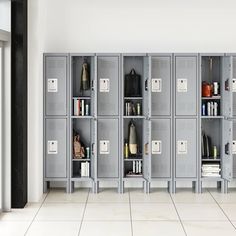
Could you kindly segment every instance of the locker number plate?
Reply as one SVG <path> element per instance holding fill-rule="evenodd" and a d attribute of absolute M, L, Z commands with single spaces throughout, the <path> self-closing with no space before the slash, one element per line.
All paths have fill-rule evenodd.
<path fill-rule="evenodd" d="M 109 92 L 110 90 L 110 83 L 109 78 L 100 78 L 100 92 Z"/>
<path fill-rule="evenodd" d="M 187 141 L 185 140 L 181 140 L 177 142 L 177 154 L 181 154 L 179 155 L 183 154 L 187 154 Z"/>
<path fill-rule="evenodd" d="M 161 145 L 162 147 L 161 142 L 161 140 L 153 140 L 152 143 L 152 154 L 161 154 L 162 153 L 162 149 L 161 151 L 162 148 Z"/>
<path fill-rule="evenodd" d="M 100 140 L 100 154 L 109 154 L 110 152 L 110 142 L 107 140 Z"/>
<path fill-rule="evenodd" d="M 236 78 L 233 78 L 232 81 L 232 91 L 235 92 L 236 92 Z"/>
<path fill-rule="evenodd" d="M 54 140 L 50 140 L 49 142 L 48 140 L 48 154 L 58 154 L 58 141 Z"/>
<path fill-rule="evenodd" d="M 161 92 L 162 90 L 162 79 L 160 78 L 152 78 L 152 92 Z"/>
<path fill-rule="evenodd" d="M 187 92 L 187 79 L 185 78 L 179 78 L 177 81 L 177 91 L 180 92 Z"/>
<path fill-rule="evenodd" d="M 58 92 L 58 79 L 54 78 L 49 78 L 48 81 L 48 92 L 54 92 L 54 93 Z"/>
<path fill-rule="evenodd" d="M 232 145 L 232 154 L 236 154 L 236 140 L 233 140 Z"/>

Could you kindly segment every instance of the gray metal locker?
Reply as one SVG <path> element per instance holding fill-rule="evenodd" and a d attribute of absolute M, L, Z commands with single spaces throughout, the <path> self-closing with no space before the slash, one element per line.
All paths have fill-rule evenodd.
<path fill-rule="evenodd" d="M 98 90 L 97 95 L 98 101 L 97 99 L 98 115 L 104 116 L 105 115 L 119 115 L 119 57 L 117 56 L 98 56 L 97 59 L 98 60 L 97 67 L 97 75 L 98 79 L 97 84 L 98 84 L 97 88 Z M 108 83 L 108 88 L 104 87 L 103 85 L 104 83 Z"/>
<path fill-rule="evenodd" d="M 97 131 L 98 139 L 97 137 L 98 143 L 97 142 L 98 149 L 98 161 L 97 165 L 98 171 L 98 178 L 117 178 L 120 176 L 118 175 L 119 169 L 119 120 L 117 119 L 98 119 L 97 124 Z"/>
<path fill-rule="evenodd" d="M 153 119 L 151 122 L 151 135 L 152 137 L 151 150 L 152 158 L 151 156 L 152 170 L 152 177 L 155 178 L 170 178 L 171 174 L 171 124 L 170 119 Z"/>
<path fill-rule="evenodd" d="M 170 115 L 171 113 L 171 56 L 155 56 L 151 58 L 151 99 L 152 103 L 151 105 L 152 109 L 151 114 L 152 112 L 152 116 L 165 115 Z"/>
<path fill-rule="evenodd" d="M 45 124 L 46 129 L 45 134 L 45 152 L 46 160 L 46 178 L 66 178 L 67 176 L 67 160 L 66 162 L 67 154 L 67 135 L 66 119 L 46 119 Z"/>
<path fill-rule="evenodd" d="M 233 130 L 232 121 L 230 120 L 225 120 L 225 119 L 221 122 L 223 122 L 222 129 L 222 150 L 223 148 L 222 157 L 222 178 L 224 178 L 226 180 L 230 181 L 232 178 L 233 172 L 232 174 L 233 169 L 233 165 L 232 146 L 232 136 Z"/>
<path fill-rule="evenodd" d="M 175 177 L 178 178 L 196 178 L 197 176 L 197 129 L 196 131 L 197 124 L 197 120 L 195 119 L 176 119 L 176 140 L 175 138 L 176 146 L 176 170 Z"/>
<path fill-rule="evenodd" d="M 233 88 L 236 87 L 236 57 L 233 57 L 233 76 L 232 74 L 233 79 L 232 84 L 233 82 Z M 233 89 L 233 116 L 236 116 L 236 89 Z"/>
<path fill-rule="evenodd" d="M 232 148 L 233 164 L 233 177 L 236 178 L 236 154 L 235 150 L 236 144 L 236 120 L 233 120 L 233 135 Z"/>
<path fill-rule="evenodd" d="M 45 62 L 44 60 L 45 66 L 45 101 L 45 115 L 51 116 L 55 115 L 59 115 L 63 116 L 67 115 L 67 57 L 65 56 L 45 56 Z"/>
<path fill-rule="evenodd" d="M 196 91 L 197 85 L 197 56 L 176 56 L 175 59 L 175 81 L 176 93 L 175 91 L 176 98 L 176 102 L 175 113 L 177 116 L 180 115 L 197 115 L 197 89 Z"/>

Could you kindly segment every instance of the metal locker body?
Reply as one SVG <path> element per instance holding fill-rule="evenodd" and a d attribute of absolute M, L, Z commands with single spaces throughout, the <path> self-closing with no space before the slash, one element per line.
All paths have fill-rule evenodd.
<path fill-rule="evenodd" d="M 160 145 L 160 149 L 158 153 L 154 151 L 154 147 L 152 147 L 151 154 L 152 155 L 151 159 L 152 165 L 152 177 L 155 178 L 170 178 L 171 176 L 171 124 L 170 119 L 153 119 L 151 122 L 151 128 L 152 142 L 157 141 L 161 141 Z"/>
<path fill-rule="evenodd" d="M 45 56 L 45 98 L 45 115 L 50 116 L 60 115 L 63 116 L 67 115 L 67 61 L 67 57 L 65 56 Z"/>
<path fill-rule="evenodd" d="M 97 129 L 98 141 L 97 145 L 98 153 L 98 161 L 97 165 L 98 171 L 98 178 L 117 178 L 120 176 L 118 175 L 119 169 L 119 120 L 117 119 L 98 119 L 97 124 Z M 105 144 L 106 142 L 106 147 L 102 146 L 104 141 Z"/>
<path fill-rule="evenodd" d="M 197 85 L 197 57 L 195 56 L 175 56 L 175 72 L 176 102 L 175 113 L 177 116 L 180 115 L 196 115 L 197 113 L 197 89 L 196 91 Z"/>
<path fill-rule="evenodd" d="M 45 122 L 46 131 L 45 132 L 45 143 L 46 171 L 46 178 L 66 178 L 67 176 L 67 159 L 66 161 L 67 153 L 67 138 L 66 123 L 67 125 L 66 119 L 46 119 Z M 53 144 L 57 146 L 54 148 L 49 146 Z"/>
<path fill-rule="evenodd" d="M 119 115 L 119 61 L 119 57 L 117 56 L 98 56 L 97 59 L 97 79 L 98 77 L 97 86 L 97 97 L 98 115 L 102 116 L 107 115 L 105 116 Z M 102 83 L 108 83 L 107 91 L 102 85 Z"/>
<path fill-rule="evenodd" d="M 152 111 L 152 116 L 166 115 L 170 115 L 171 113 L 171 56 L 156 56 L 151 58 L 151 93 L 152 105 L 151 103 Z M 159 83 L 159 86 L 155 87 L 155 83 Z"/>
<path fill-rule="evenodd" d="M 176 119 L 176 140 L 175 138 L 176 144 L 176 170 L 175 177 L 178 178 L 196 178 L 197 176 L 197 133 L 196 126 L 197 128 L 197 123 L 196 119 Z M 182 142 L 183 144 L 183 150 L 182 147 Z"/>
<path fill-rule="evenodd" d="M 232 146 L 233 144 L 232 148 L 233 164 L 233 178 L 236 178 L 236 153 L 235 149 L 236 145 L 236 120 L 233 120 L 233 142 Z"/>

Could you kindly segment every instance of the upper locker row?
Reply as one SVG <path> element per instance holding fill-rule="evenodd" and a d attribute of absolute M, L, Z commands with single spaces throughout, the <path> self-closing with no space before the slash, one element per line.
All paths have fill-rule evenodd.
<path fill-rule="evenodd" d="M 45 121 L 45 160 L 44 171 L 45 182 L 57 180 L 67 181 L 69 189 L 73 189 L 75 181 L 91 181 L 96 192 L 98 190 L 99 182 L 103 180 L 116 180 L 121 193 L 123 191 L 124 183 L 132 179 L 144 181 L 145 190 L 149 192 L 151 182 L 155 180 L 163 180 L 167 181 L 171 191 L 175 191 L 176 180 L 192 180 L 198 192 L 204 180 L 213 180 L 225 184 L 232 176 L 232 158 L 231 153 L 232 131 L 231 124 L 232 109 L 231 68 L 232 58 L 223 54 L 215 55 L 181 54 L 121 54 L 45 54 L 45 102 L 44 107 Z"/>

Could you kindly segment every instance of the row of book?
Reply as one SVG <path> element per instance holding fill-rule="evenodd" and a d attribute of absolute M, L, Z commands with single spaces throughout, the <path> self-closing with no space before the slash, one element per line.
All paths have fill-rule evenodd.
<path fill-rule="evenodd" d="M 74 112 L 74 116 L 89 116 L 90 111 L 89 110 L 89 104 L 87 103 L 86 102 L 84 99 L 73 99 Z"/>
<path fill-rule="evenodd" d="M 208 102 L 203 104 L 202 105 L 202 116 L 218 116 L 219 112 L 219 104 L 216 102 Z"/>
<path fill-rule="evenodd" d="M 220 164 L 203 164 L 202 167 L 202 177 L 220 177 L 220 173 L 221 169 L 220 168 Z"/>
<path fill-rule="evenodd" d="M 90 175 L 90 164 L 87 160 L 86 162 L 81 162 L 81 177 L 89 177 Z"/>
<path fill-rule="evenodd" d="M 129 177 L 140 175 L 142 175 L 142 161 L 133 161 L 133 166 L 132 170 L 128 172 L 126 176 Z"/>

